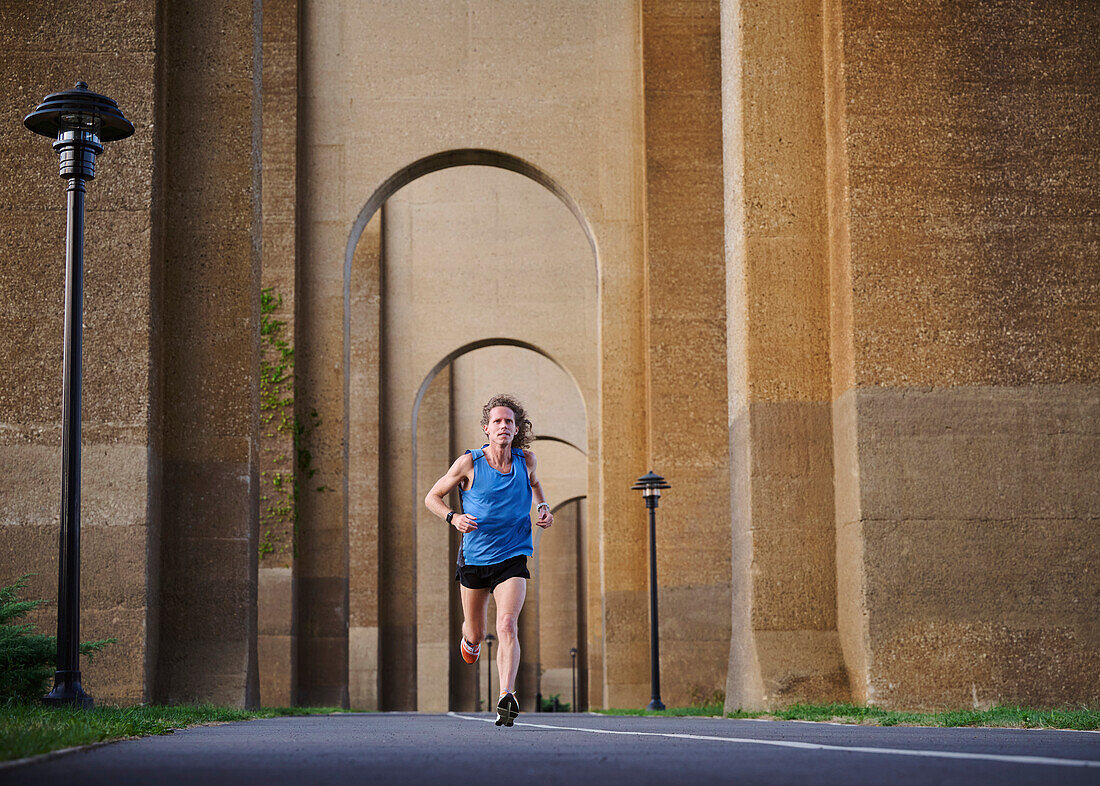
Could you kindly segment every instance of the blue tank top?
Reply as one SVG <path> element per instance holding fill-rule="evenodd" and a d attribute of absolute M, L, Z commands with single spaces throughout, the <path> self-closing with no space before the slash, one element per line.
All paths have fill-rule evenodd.
<path fill-rule="evenodd" d="M 477 529 L 464 534 L 459 552 L 459 565 L 493 565 L 519 555 L 533 555 L 530 511 L 532 500 L 532 492 L 523 451 L 519 449 L 512 449 L 511 471 L 505 475 L 490 466 L 482 449 L 465 451 L 474 458 L 473 480 L 469 489 L 460 490 L 463 513 L 476 517 Z"/>

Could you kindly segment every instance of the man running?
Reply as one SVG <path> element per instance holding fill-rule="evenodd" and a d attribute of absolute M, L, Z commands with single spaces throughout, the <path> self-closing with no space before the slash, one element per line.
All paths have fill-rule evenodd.
<path fill-rule="evenodd" d="M 530 510 L 533 497 L 537 504 L 538 518 L 535 523 L 544 529 L 552 525 L 553 517 L 536 474 L 536 458 L 527 448 L 531 435 L 531 425 L 521 404 L 510 396 L 496 395 L 483 408 L 481 425 L 489 442 L 480 449 L 466 451 L 434 485 L 425 498 L 427 509 L 463 533 L 455 579 L 459 582 L 464 619 L 459 647 L 465 663 L 476 663 L 486 631 L 489 595 L 496 596 L 496 627 L 499 640 L 498 665 L 500 690 L 496 725 L 512 726 L 520 708 L 515 696 L 515 681 L 519 666 L 518 618 L 526 595 L 526 581 L 530 576 L 526 562 L 533 552 Z M 463 513 L 451 510 L 444 498 L 457 487 L 460 491 Z"/>

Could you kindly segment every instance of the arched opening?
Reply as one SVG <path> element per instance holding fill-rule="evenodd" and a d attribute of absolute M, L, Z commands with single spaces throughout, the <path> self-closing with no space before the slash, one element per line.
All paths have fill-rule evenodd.
<path fill-rule="evenodd" d="M 431 550 L 416 523 L 421 515 L 425 458 L 419 444 L 424 402 L 441 373 L 451 374 L 456 362 L 487 349 L 510 349 L 538 357 L 567 378 L 579 399 L 582 422 L 593 409 L 596 393 L 597 269 L 594 238 L 577 205 L 554 180 L 530 164 L 496 151 L 466 150 L 426 157 L 386 179 L 363 207 L 349 239 L 344 272 L 346 425 L 344 448 L 348 461 L 346 511 L 348 544 L 349 690 L 352 706 L 392 709 L 447 709 L 428 702 L 426 693 L 439 697 L 438 669 L 420 660 L 430 650 L 437 664 L 449 654 L 427 641 L 418 621 L 435 618 L 421 591 L 423 556 Z M 565 219 L 548 217 L 558 235 L 570 232 L 569 268 L 555 273 L 589 294 L 566 299 L 550 281 L 522 288 L 526 274 L 550 275 L 536 264 L 539 240 L 527 240 L 518 265 L 500 261 L 503 247 L 528 230 L 515 222 L 533 222 L 534 232 L 550 232 L 538 216 L 555 212 L 530 194 L 518 194 L 519 208 L 500 196 L 501 180 L 538 184 L 534 192 L 549 194 L 568 209 Z M 439 224 L 437 207 L 457 185 L 456 175 L 434 173 L 458 167 L 475 174 L 487 167 L 523 176 L 477 174 L 477 181 L 489 183 L 498 195 L 497 212 L 512 222 L 509 237 L 490 239 L 475 249 L 438 246 L 450 232 L 470 247 L 477 232 L 448 202 L 446 220 Z M 501 290 L 513 285 L 512 272 L 519 269 L 516 303 L 494 329 L 473 318 L 450 326 L 439 315 L 455 304 L 476 302 L 469 278 L 494 280 L 493 268 Z M 452 294 L 454 302 L 432 310 L 393 281 L 423 263 L 426 254 L 432 267 L 430 284 Z M 577 434 L 548 433 L 547 447 L 577 451 L 589 476 L 588 454 L 594 454 L 596 424 L 589 423 Z M 377 347 L 365 346 L 360 335 L 382 335 Z M 363 331 L 355 325 L 374 318 L 377 329 Z M 361 283 L 373 275 L 381 281 L 373 290 Z M 446 349 L 440 344 L 451 335 L 459 340 Z M 486 264 L 477 254 L 484 252 L 491 260 Z M 395 302 L 412 304 L 403 311 Z"/>
<path fill-rule="evenodd" d="M 489 396 L 505 390 L 515 394 L 539 428 L 551 433 L 534 436 L 530 447 L 538 457 L 543 490 L 552 503 L 585 498 L 587 491 L 587 455 L 576 443 L 587 442 L 587 418 L 583 396 L 574 379 L 546 353 L 510 342 L 480 342 L 453 350 L 433 368 L 420 386 L 413 413 L 414 429 L 412 479 L 416 556 L 413 566 L 416 576 L 418 704 L 436 709 L 474 710 L 498 688 L 494 664 L 486 657 L 473 669 L 460 661 L 452 645 L 460 634 L 462 615 L 453 575 L 461 538 L 457 531 L 443 527 L 422 505 L 423 495 L 459 454 L 485 443 L 479 424 L 482 406 Z M 532 575 L 519 625 L 523 656 L 517 682 L 521 701 L 527 711 L 534 711 L 540 676 L 540 654 L 544 638 L 555 651 L 566 640 L 565 652 L 584 637 L 584 584 L 579 552 L 585 522 L 582 502 L 566 511 L 560 528 L 556 523 L 545 540 L 543 530 L 534 527 L 534 553 L 528 564 Z M 543 616 L 541 565 L 551 565 L 549 586 L 553 613 Z M 447 676 L 447 704 L 442 706 L 440 674 Z M 550 563 L 542 559 L 543 543 L 550 546 Z M 454 494 L 450 506 L 461 510 L 458 494 Z M 490 601 L 490 631 L 495 617 L 495 605 Z M 546 626 L 547 636 L 543 636 L 543 618 L 556 622 Z M 525 369 L 528 373 L 517 379 L 516 369 Z M 434 701 L 424 691 L 436 691 Z"/>

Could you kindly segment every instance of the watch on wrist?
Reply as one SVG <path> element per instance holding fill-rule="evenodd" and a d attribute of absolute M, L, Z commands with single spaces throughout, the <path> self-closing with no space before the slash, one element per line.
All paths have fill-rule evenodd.
<path fill-rule="evenodd" d="M 452 510 L 452 511 L 448 512 L 447 516 L 446 517 L 446 522 L 451 525 L 452 521 L 452 520 L 456 512 Z"/>
<path fill-rule="evenodd" d="M 550 505 L 546 502 L 540 502 L 536 507 L 537 510 L 542 508 L 545 507 L 549 512 L 550 508 Z"/>

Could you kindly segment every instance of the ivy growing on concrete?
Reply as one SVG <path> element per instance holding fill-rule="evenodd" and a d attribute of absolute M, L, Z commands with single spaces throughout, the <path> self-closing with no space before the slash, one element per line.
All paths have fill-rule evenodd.
<path fill-rule="evenodd" d="M 293 463 L 280 448 L 288 443 L 297 451 L 301 430 L 295 420 L 293 385 L 294 349 L 285 333 L 286 322 L 274 316 L 283 303 L 282 296 L 269 286 L 261 291 L 260 419 L 265 442 L 264 451 L 272 453 L 271 469 L 261 472 L 261 510 L 259 555 L 262 559 L 277 552 L 292 553 L 296 541 L 297 479 Z"/>
<path fill-rule="evenodd" d="M 317 472 L 311 452 L 305 447 L 309 436 L 321 424 L 320 415 L 313 408 L 305 418 L 297 418 L 294 413 L 294 348 L 285 333 L 286 322 L 275 317 L 283 302 L 282 296 L 272 287 L 261 289 L 261 319 L 260 416 L 265 453 L 271 454 L 270 470 L 261 471 L 260 559 L 277 554 L 297 555 L 298 510 L 300 489 L 306 487 Z M 316 492 L 334 491 L 330 487 L 318 485 Z M 287 455 L 288 447 L 293 459 Z"/>

